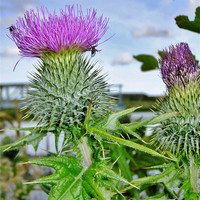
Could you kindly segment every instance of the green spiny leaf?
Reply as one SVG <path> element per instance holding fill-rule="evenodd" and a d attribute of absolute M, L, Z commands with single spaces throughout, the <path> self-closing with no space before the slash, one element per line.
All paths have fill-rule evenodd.
<path fill-rule="evenodd" d="M 117 137 L 114 136 L 109 134 L 106 132 L 102 130 L 97 129 L 93 127 L 88 127 L 88 131 L 89 133 L 93 133 L 98 135 L 102 137 L 103 138 L 108 139 L 112 141 L 114 141 L 118 143 L 129 147 L 134 148 L 136 149 L 152 155 L 154 156 L 158 156 L 163 158 L 172 160 L 173 159 L 163 156 L 165 155 L 160 154 L 157 152 L 149 148 L 139 144 L 135 143 L 131 141 L 127 140 Z"/>
<path fill-rule="evenodd" d="M 151 125 L 159 123 L 167 119 L 175 116 L 178 115 L 178 112 L 170 112 L 172 113 L 167 113 L 159 115 L 143 122 L 139 123 L 134 123 L 126 124 L 124 125 L 132 130 L 134 130 L 146 125 Z"/>
<path fill-rule="evenodd" d="M 73 156 L 61 156 L 57 157 L 53 157 L 41 158 L 35 159 L 30 161 L 30 163 L 40 165 L 47 166 L 55 169 L 56 171 L 55 173 L 47 177 L 42 178 L 38 179 L 30 183 L 39 184 L 50 184 L 52 187 L 48 200 L 81 200 L 90 200 L 94 198 L 98 200 L 109 200 L 114 193 L 110 191 L 105 191 L 105 187 L 104 189 L 100 186 L 105 184 L 102 182 L 105 178 L 123 182 L 128 183 L 125 179 L 116 174 L 111 170 L 102 162 L 98 162 L 93 164 L 88 168 L 84 168 L 81 164 L 79 160 Z"/>
<path fill-rule="evenodd" d="M 145 143 L 146 143 L 140 136 L 140 135 L 133 131 L 129 128 L 122 124 L 120 124 L 120 126 L 124 132 L 132 135 L 141 141 Z"/>
<path fill-rule="evenodd" d="M 32 144 L 35 150 L 36 151 L 40 142 L 43 138 L 44 137 L 45 137 L 48 131 L 40 131 L 40 130 L 36 128 L 37 129 L 33 129 L 30 134 L 27 135 L 18 140 L 11 144 L 5 145 L 0 147 L 0 151 L 5 151 L 9 150 L 18 149 L 28 144 Z M 27 128 L 22 129 L 24 130 Z M 27 129 L 30 130 L 30 128 Z"/>
<path fill-rule="evenodd" d="M 107 120 L 105 125 L 103 126 L 105 129 L 112 130 L 116 130 L 120 128 L 119 125 L 119 119 L 124 116 L 130 113 L 131 113 L 137 109 L 141 107 L 131 107 L 133 108 L 126 109 L 109 115 L 109 116 Z"/>
<path fill-rule="evenodd" d="M 133 180 L 134 181 L 130 182 L 137 186 L 138 186 L 146 184 L 155 184 L 162 183 L 166 184 L 167 183 L 174 177 L 178 175 L 179 178 L 182 174 L 182 172 L 176 168 L 174 164 L 171 164 L 171 166 L 165 170 L 165 171 L 160 174 L 158 174 L 151 176 L 146 177 Z M 130 189 L 132 189 L 131 185 L 130 187 L 125 188 L 120 191 L 120 192 L 124 192 Z"/>

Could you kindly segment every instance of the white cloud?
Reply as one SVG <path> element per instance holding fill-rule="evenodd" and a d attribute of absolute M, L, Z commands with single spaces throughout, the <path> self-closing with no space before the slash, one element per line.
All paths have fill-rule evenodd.
<path fill-rule="evenodd" d="M 188 10 L 188 14 L 194 14 L 197 7 L 200 6 L 200 1 L 198 0 L 188 0 L 189 7 Z"/>
<path fill-rule="evenodd" d="M 125 53 L 123 53 L 116 58 L 115 58 L 111 64 L 114 65 L 126 65 L 130 64 L 133 60 L 133 58 L 132 54 L 131 54 L 127 52 Z"/>
<path fill-rule="evenodd" d="M 18 56 L 19 55 L 19 51 L 17 47 L 9 47 L 5 48 L 3 52 L 0 53 L 0 56 L 5 57 Z"/>
<path fill-rule="evenodd" d="M 171 37 L 172 35 L 170 31 L 166 29 L 159 29 L 152 26 L 146 26 L 139 30 L 134 30 L 131 32 L 133 37 L 142 37 L 146 36 L 159 37 Z"/>

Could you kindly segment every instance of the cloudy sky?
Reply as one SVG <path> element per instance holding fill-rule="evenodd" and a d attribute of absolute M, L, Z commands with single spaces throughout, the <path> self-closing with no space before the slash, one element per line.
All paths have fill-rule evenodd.
<path fill-rule="evenodd" d="M 164 93 L 165 87 L 161 80 L 159 71 L 141 72 L 139 63 L 131 57 L 134 55 L 143 54 L 149 54 L 157 56 L 157 51 L 176 43 L 183 42 L 187 42 L 195 55 L 200 61 L 199 45 L 200 47 L 200 38 L 198 34 L 186 30 L 180 29 L 176 26 L 174 18 L 179 15 L 188 15 L 191 21 L 194 19 L 195 8 L 200 6 L 200 0 L 8 0 L 0 2 L 0 83 L 17 82 L 28 82 L 27 76 L 34 70 L 33 65 L 37 65 L 37 59 L 31 58 L 25 58 L 20 61 L 14 73 L 13 68 L 19 59 L 18 50 L 15 45 L 7 36 L 9 34 L 8 27 L 15 22 L 18 16 L 23 16 L 26 9 L 35 8 L 45 6 L 51 11 L 55 9 L 58 11 L 67 4 L 80 4 L 85 12 L 87 8 L 96 8 L 99 15 L 103 14 L 104 16 L 109 18 L 109 29 L 104 38 L 108 38 L 114 34 L 112 38 L 103 44 L 96 48 L 101 51 L 97 53 L 94 59 L 98 61 L 100 66 L 104 66 L 103 72 L 108 74 L 108 82 L 112 84 L 123 84 L 123 92 L 145 93 L 149 95 L 159 95 Z"/>

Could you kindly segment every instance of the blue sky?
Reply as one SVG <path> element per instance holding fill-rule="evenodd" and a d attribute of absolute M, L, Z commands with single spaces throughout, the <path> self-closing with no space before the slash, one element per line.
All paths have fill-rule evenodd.
<path fill-rule="evenodd" d="M 18 16 L 22 16 L 26 9 L 35 8 L 43 6 L 47 7 L 51 11 L 58 10 L 68 4 L 80 4 L 85 12 L 87 8 L 93 8 L 97 9 L 98 14 L 109 18 L 109 29 L 104 38 L 105 39 L 115 34 L 112 38 L 103 44 L 99 45 L 97 49 L 101 50 L 94 58 L 103 68 L 103 72 L 108 74 L 108 82 L 112 84 L 123 84 L 123 92 L 145 93 L 149 95 L 160 95 L 164 93 L 165 87 L 161 79 L 159 70 L 148 72 L 141 72 L 139 63 L 132 58 L 132 55 L 145 54 L 149 54 L 157 56 L 157 51 L 176 43 L 183 42 L 187 42 L 195 56 L 200 60 L 199 48 L 200 44 L 200 38 L 198 34 L 190 32 L 186 30 L 180 29 L 176 26 L 174 18 L 178 15 L 187 15 L 193 21 L 195 8 L 200 5 L 200 0 L 73 0 L 69 1 L 65 0 L 8 0 L 0 3 L 0 44 L 0 82 L 28 82 L 27 76 L 34 70 L 33 65 L 37 65 L 37 59 L 29 58 L 25 58 L 20 61 L 14 73 L 13 68 L 20 57 L 17 49 L 15 45 L 5 34 L 9 34 L 7 27 L 14 23 Z"/>

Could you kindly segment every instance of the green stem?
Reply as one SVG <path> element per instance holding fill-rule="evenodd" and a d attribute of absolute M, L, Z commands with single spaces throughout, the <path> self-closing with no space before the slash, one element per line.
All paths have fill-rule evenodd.
<path fill-rule="evenodd" d="M 198 168 L 198 166 L 194 157 L 195 156 L 190 156 L 190 179 L 191 187 L 193 188 L 193 192 L 198 193 L 199 193 L 198 184 L 199 166 Z"/>
<path fill-rule="evenodd" d="M 85 168 L 86 168 L 90 167 L 92 163 L 91 156 L 92 154 L 90 146 L 89 146 L 87 137 L 82 137 L 80 140 L 79 144 L 78 145 L 79 148 L 82 154 L 83 158 L 83 164 Z"/>

